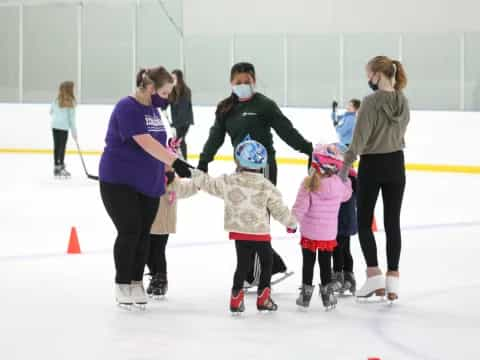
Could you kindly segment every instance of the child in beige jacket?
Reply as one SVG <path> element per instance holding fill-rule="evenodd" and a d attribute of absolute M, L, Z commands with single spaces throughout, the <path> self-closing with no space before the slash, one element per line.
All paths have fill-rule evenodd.
<path fill-rule="evenodd" d="M 196 194 L 198 190 L 194 183 L 188 179 L 181 179 L 175 176 L 175 173 L 171 170 L 166 172 L 167 182 L 166 192 L 160 199 L 160 203 L 158 211 L 150 232 L 150 248 L 147 263 L 151 277 L 150 283 L 147 289 L 147 294 L 154 297 L 162 296 L 166 295 L 168 289 L 167 266 L 165 251 L 169 235 L 176 233 L 177 213 L 177 200 L 187 198 Z"/>
<path fill-rule="evenodd" d="M 260 258 L 261 272 L 258 288 L 257 310 L 277 311 L 277 306 L 270 297 L 270 286 L 272 267 L 272 252 L 270 230 L 270 215 L 291 230 L 296 229 L 296 220 L 288 208 L 283 203 L 281 194 L 271 182 L 265 178 L 262 172 L 267 164 L 267 153 L 265 147 L 259 143 L 248 138 L 238 145 L 235 151 L 235 159 L 238 167 L 234 174 L 213 178 L 199 170 L 192 170 L 192 179 L 196 186 L 205 191 L 224 200 L 224 229 L 229 232 L 230 239 L 235 241 L 237 257 L 237 267 L 235 272 L 230 305 L 230 310 L 234 313 L 243 312 L 245 308 L 243 287 L 249 267 L 249 263 L 253 253 L 256 252 Z"/>

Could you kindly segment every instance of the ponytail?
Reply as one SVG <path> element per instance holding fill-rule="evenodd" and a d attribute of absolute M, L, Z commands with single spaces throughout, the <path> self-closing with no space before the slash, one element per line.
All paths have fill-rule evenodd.
<path fill-rule="evenodd" d="M 368 62 L 367 66 L 372 72 L 377 73 L 381 73 L 385 75 L 388 79 L 394 79 L 395 83 L 394 86 L 395 90 L 402 90 L 406 87 L 407 83 L 407 76 L 403 64 L 397 60 L 393 60 L 386 56 L 376 56 Z"/>
<path fill-rule="evenodd" d="M 396 69 L 395 74 L 395 83 L 394 88 L 397 90 L 402 90 L 406 87 L 407 83 L 407 76 L 404 67 L 400 61 L 396 60 L 392 60 L 392 62 Z"/>
<path fill-rule="evenodd" d="M 230 96 L 220 102 L 217 107 L 215 114 L 217 118 L 225 118 L 228 114 L 239 101 L 238 97 L 233 93 Z"/>
<path fill-rule="evenodd" d="M 140 69 L 136 76 L 136 86 L 140 88 L 144 88 L 150 84 L 154 84 L 156 90 L 160 89 L 163 86 L 168 83 L 173 83 L 173 79 L 170 73 L 162 66 L 152 68 L 148 69 L 143 69 L 145 68 Z"/>
<path fill-rule="evenodd" d="M 310 174 L 310 175 L 305 178 L 303 184 L 304 188 L 309 192 L 314 192 L 318 191 L 321 185 L 321 178 L 317 171 L 313 170 Z"/>

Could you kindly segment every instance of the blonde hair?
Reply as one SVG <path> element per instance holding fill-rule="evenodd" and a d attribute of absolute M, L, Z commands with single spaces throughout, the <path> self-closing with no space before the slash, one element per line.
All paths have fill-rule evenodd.
<path fill-rule="evenodd" d="M 407 76 L 404 67 L 399 60 L 393 60 L 386 56 L 376 56 L 368 62 L 367 66 L 372 72 L 377 73 L 383 73 L 387 78 L 395 80 L 394 85 L 395 90 L 401 90 L 405 88 L 407 84 Z"/>
<path fill-rule="evenodd" d="M 58 104 L 60 108 L 71 108 L 75 107 L 76 103 L 76 100 L 74 94 L 74 82 L 72 81 L 65 81 L 60 84 L 59 88 L 59 92 L 57 98 Z"/>
<path fill-rule="evenodd" d="M 309 192 L 315 192 L 319 190 L 321 186 L 321 183 L 322 177 L 315 169 L 314 171 L 310 173 L 310 175 L 305 178 L 303 184 L 304 188 Z"/>

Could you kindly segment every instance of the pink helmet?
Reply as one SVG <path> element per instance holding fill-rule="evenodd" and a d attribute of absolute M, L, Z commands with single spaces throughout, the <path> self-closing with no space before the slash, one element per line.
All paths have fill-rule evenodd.
<path fill-rule="evenodd" d="M 335 144 L 317 144 L 315 147 L 312 158 L 312 167 L 317 171 L 322 174 L 335 174 L 340 170 L 343 165 L 343 158 L 341 154 L 338 150 Z"/>
<path fill-rule="evenodd" d="M 343 167 L 344 161 L 343 156 L 340 150 L 336 144 L 317 144 L 315 147 L 312 158 L 312 167 L 320 173 L 323 174 L 335 174 Z M 356 171 L 350 168 L 349 175 L 352 176 L 356 176 Z"/>

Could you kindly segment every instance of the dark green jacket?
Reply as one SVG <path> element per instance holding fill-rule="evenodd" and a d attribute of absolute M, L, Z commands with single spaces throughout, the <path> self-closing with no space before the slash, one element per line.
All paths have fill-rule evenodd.
<path fill-rule="evenodd" d="M 275 150 L 273 146 L 273 138 L 271 130 L 273 128 L 280 138 L 284 141 L 291 147 L 298 151 L 310 156 L 313 150 L 312 143 L 305 140 L 293 126 L 289 119 L 284 115 L 274 101 L 257 92 L 252 99 L 247 102 L 243 102 L 237 103 L 234 107 L 227 115 L 220 118 L 217 116 L 214 124 L 210 130 L 209 137 L 200 156 L 200 161 L 207 162 L 211 162 L 219 148 L 223 145 L 226 132 L 230 136 L 232 145 L 234 148 L 249 134 L 251 138 L 263 144 L 266 148 L 270 159 L 275 159 Z"/>

